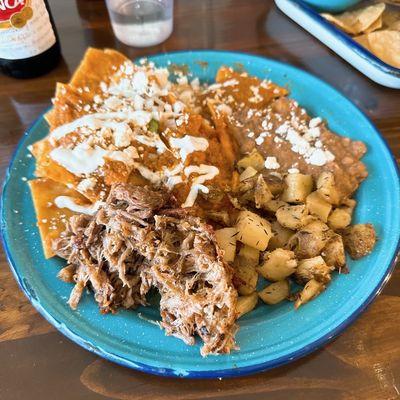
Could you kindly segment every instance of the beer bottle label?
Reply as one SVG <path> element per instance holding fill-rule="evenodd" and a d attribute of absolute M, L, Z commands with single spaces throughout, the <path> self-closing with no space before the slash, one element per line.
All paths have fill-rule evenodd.
<path fill-rule="evenodd" d="M 51 23 L 48 13 L 43 0 L 0 0 L 0 58 L 13 60 L 29 58 L 42 53 L 51 47 L 56 42 L 56 38 Z"/>

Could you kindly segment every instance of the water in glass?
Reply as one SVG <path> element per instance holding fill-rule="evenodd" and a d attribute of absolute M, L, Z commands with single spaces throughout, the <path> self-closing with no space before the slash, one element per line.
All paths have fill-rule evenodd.
<path fill-rule="evenodd" d="M 173 0 L 107 0 L 107 4 L 113 29 L 116 36 L 120 41 L 128 45 L 139 47 L 145 47 L 155 45 L 161 43 L 169 37 L 173 28 Z"/>

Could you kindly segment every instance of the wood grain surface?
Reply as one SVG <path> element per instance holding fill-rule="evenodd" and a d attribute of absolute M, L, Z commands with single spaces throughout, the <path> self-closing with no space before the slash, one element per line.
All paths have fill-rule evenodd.
<path fill-rule="evenodd" d="M 384 291 L 361 317 L 331 344 L 309 356 L 291 364 L 274 370 L 247 377 L 221 380 L 186 380 L 155 377 L 124 368 L 105 361 L 82 349 L 61 335 L 36 312 L 19 289 L 1 251 L 0 260 L 0 400 L 35 399 L 45 400 L 118 399 L 124 400 L 143 399 L 280 399 L 341 399 L 386 400 L 400 398 L 400 271 L 396 269 Z M 173 50 L 204 48 L 233 50 L 260 54 L 296 65 L 327 81 L 358 105 L 373 121 L 386 138 L 396 157 L 400 157 L 400 92 L 382 87 L 367 79 L 278 11 L 273 2 L 266 0 L 179 0 L 175 2 L 175 27 L 172 36 L 162 45 L 140 50 L 126 47 L 115 39 L 112 33 L 106 9 L 103 0 L 49 0 L 61 40 L 63 59 L 58 68 L 44 77 L 22 81 L 0 76 L 0 170 L 3 175 L 15 146 L 26 128 L 49 105 L 56 81 L 66 81 L 79 62 L 87 46 L 112 47 L 122 51 L 131 57 Z"/>

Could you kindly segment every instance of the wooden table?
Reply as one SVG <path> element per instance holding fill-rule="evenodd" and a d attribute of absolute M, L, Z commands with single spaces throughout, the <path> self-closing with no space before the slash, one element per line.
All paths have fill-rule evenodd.
<path fill-rule="evenodd" d="M 274 370 L 247 377 L 212 381 L 188 380 L 154 377 L 118 366 L 99 358 L 74 344 L 60 334 L 36 312 L 18 288 L 9 269 L 3 253 L 0 254 L 0 399 L 80 400 L 85 399 L 240 399 L 246 395 L 245 399 L 359 399 L 384 400 L 400 398 L 400 270 L 396 270 L 383 292 L 370 308 L 344 333 L 328 346 L 301 360 Z M 186 0 L 176 1 L 174 33 L 168 41 L 159 46 L 143 50 L 135 50 L 122 45 L 113 36 L 105 6 L 102 0 L 54 0 L 50 2 L 60 37 L 64 59 L 57 69 L 44 77 L 23 81 L 0 76 L 0 166 L 2 174 L 8 164 L 12 151 L 26 128 L 49 104 L 57 81 L 67 81 L 88 46 L 116 48 L 135 58 L 140 55 L 181 49 L 200 48 L 225 49 L 257 53 L 296 65 L 329 82 L 356 103 L 376 124 L 385 137 L 396 156 L 400 156 L 400 92 L 379 86 L 363 76 L 278 11 L 271 0 Z"/>

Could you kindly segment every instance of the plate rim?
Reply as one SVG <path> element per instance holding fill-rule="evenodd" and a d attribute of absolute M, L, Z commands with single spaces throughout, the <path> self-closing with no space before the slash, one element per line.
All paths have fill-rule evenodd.
<path fill-rule="evenodd" d="M 31 303 L 40 314 L 60 332 L 74 342 L 85 349 L 117 364 L 154 375 L 200 379 L 209 378 L 227 378 L 247 375 L 264 371 L 284 365 L 301 358 L 315 351 L 333 340 L 358 318 L 380 293 L 392 275 L 400 254 L 400 236 L 392 257 L 383 276 L 362 304 L 349 315 L 344 321 L 316 340 L 309 344 L 278 358 L 248 366 L 209 370 L 186 370 L 156 367 L 139 362 L 135 362 L 124 357 L 102 349 L 77 334 L 53 316 L 35 299 L 30 290 L 24 283 L 22 278 L 19 274 L 17 265 L 14 260 L 5 236 L 4 202 L 11 171 L 16 157 L 30 133 L 40 124 L 45 112 L 52 107 L 48 107 L 42 112 L 25 131 L 15 148 L 6 171 L 2 186 L 2 192 L 0 200 L 0 214 L 1 218 L 0 235 L 6 258 L 14 277 L 20 288 Z M 238 55 L 262 61 L 271 61 L 276 64 L 291 68 L 318 80 L 352 104 L 372 127 L 389 155 L 397 177 L 400 182 L 400 171 L 394 155 L 384 137 L 366 114 L 350 99 L 339 90 L 317 76 L 297 66 L 271 58 L 239 51 L 233 51 L 206 49 L 189 49 L 153 54 L 146 57 L 150 60 L 161 56 L 165 57 L 183 54 L 200 54 L 205 53 Z M 136 57 L 135 61 L 145 57 Z"/>

